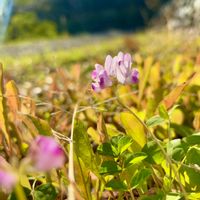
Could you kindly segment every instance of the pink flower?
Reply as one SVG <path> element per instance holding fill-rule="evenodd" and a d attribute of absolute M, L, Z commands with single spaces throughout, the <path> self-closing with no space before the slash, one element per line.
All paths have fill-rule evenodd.
<path fill-rule="evenodd" d="M 138 82 L 139 78 L 139 73 L 137 69 L 132 69 L 132 60 L 131 55 L 127 53 L 125 54 L 119 51 L 118 55 L 113 58 L 109 55 L 106 58 L 104 66 L 97 64 L 95 65 L 95 69 L 92 73 L 92 78 L 94 82 L 93 84 L 92 82 L 92 87 L 94 91 L 99 92 L 103 89 L 112 85 L 112 81 L 111 78 L 116 78 L 119 83 L 124 84 L 135 84 Z"/>
<path fill-rule="evenodd" d="M 12 172 L 7 171 L 0 169 L 0 189 L 5 192 L 8 193 L 10 193 L 12 191 L 16 184 L 18 179 L 16 175 Z"/>
<path fill-rule="evenodd" d="M 65 161 L 65 155 L 63 150 L 60 145 L 56 142 L 54 138 L 45 136 L 38 136 L 32 144 L 30 148 L 30 158 L 32 159 L 33 163 L 34 166 L 37 170 L 46 172 L 51 170 L 53 168 L 60 168 L 64 165 Z"/>

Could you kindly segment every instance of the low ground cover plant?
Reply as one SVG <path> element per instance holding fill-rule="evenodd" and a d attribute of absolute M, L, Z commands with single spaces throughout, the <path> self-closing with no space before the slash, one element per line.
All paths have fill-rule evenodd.
<path fill-rule="evenodd" d="M 89 84 L 81 76 L 87 76 L 86 71 L 81 69 L 80 65 L 76 65 L 70 70 L 59 69 L 47 77 L 47 82 L 43 89 L 34 88 L 35 98 L 30 97 L 30 87 L 23 91 L 26 95 L 20 94 L 18 88 L 13 80 L 4 81 L 3 70 L 1 65 L 0 74 L 0 194 L 1 199 L 20 200 L 33 199 L 37 200 L 44 199 L 52 200 L 57 199 L 139 199 L 143 200 L 178 199 L 200 199 L 200 162 L 199 157 L 200 153 L 199 112 L 199 89 L 200 77 L 198 67 L 191 65 L 187 68 L 187 72 L 182 72 L 178 64 L 172 73 L 161 70 L 160 63 L 151 57 L 143 58 L 137 54 L 133 60 L 131 54 L 119 52 L 115 57 L 107 55 L 104 66 L 98 63 L 92 71 Z M 46 101 L 39 101 L 42 97 Z"/>

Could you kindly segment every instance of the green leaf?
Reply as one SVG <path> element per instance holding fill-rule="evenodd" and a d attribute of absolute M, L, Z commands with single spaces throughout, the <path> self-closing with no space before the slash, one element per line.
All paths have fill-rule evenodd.
<path fill-rule="evenodd" d="M 200 158 L 200 148 L 199 148 L 195 146 L 193 147 L 191 147 L 187 153 L 186 157 L 185 164 L 189 166 L 191 165 L 195 166 L 196 164 L 197 168 L 200 168 L 200 159 L 197 158 Z M 191 185 L 191 188 L 193 185 L 193 187 L 195 186 L 199 188 L 200 190 L 200 175 L 199 171 L 196 170 L 188 167 L 186 167 L 184 168 L 189 178 L 189 181 Z"/>
<path fill-rule="evenodd" d="M 121 154 L 129 148 L 133 142 L 132 138 L 129 136 L 120 134 L 120 135 L 115 136 L 111 138 L 111 146 L 114 153 L 115 151 L 115 155 L 117 155 Z"/>
<path fill-rule="evenodd" d="M 145 160 L 146 161 L 151 164 L 161 164 L 165 158 L 163 154 L 160 149 L 160 148 L 155 141 L 149 141 L 144 147 L 142 150 L 142 152 L 146 153 L 147 157 Z"/>
<path fill-rule="evenodd" d="M 105 187 L 109 190 L 115 190 L 126 191 L 127 189 L 127 185 L 123 182 L 121 180 L 115 179 L 111 179 L 110 181 L 106 183 Z"/>
<path fill-rule="evenodd" d="M 87 131 L 87 132 L 91 137 L 96 144 L 100 144 L 100 137 L 98 133 L 93 127 L 89 127 Z"/>
<path fill-rule="evenodd" d="M 158 107 L 160 117 L 166 120 L 169 120 L 169 115 L 164 105 L 160 105 L 159 108 Z"/>
<path fill-rule="evenodd" d="M 97 149 L 98 153 L 102 155 L 116 157 L 117 156 L 117 152 L 113 149 L 111 144 L 109 143 L 104 143 L 100 145 L 99 145 Z"/>
<path fill-rule="evenodd" d="M 108 160 L 109 161 L 104 161 L 101 166 L 99 170 L 99 173 L 102 174 L 109 174 L 111 175 L 122 171 L 121 167 L 114 161 Z"/>
<path fill-rule="evenodd" d="M 169 141 L 167 145 L 167 151 L 168 155 L 174 159 L 174 160 L 181 161 L 185 156 L 187 152 L 188 147 L 187 144 L 180 139 L 175 139 L 170 141 Z"/>
<path fill-rule="evenodd" d="M 143 152 L 137 152 L 139 153 L 130 154 L 128 155 L 124 163 L 124 166 L 127 167 L 131 165 L 137 164 L 143 160 L 147 157 L 147 154 Z"/>
<path fill-rule="evenodd" d="M 118 149 L 119 140 L 124 136 L 120 134 L 121 135 L 114 136 L 112 137 L 110 141 L 111 141 L 111 145 L 116 148 L 117 151 Z"/>
<path fill-rule="evenodd" d="M 192 134 L 193 134 L 193 130 L 189 127 L 184 125 L 180 125 L 173 123 L 170 124 L 171 128 L 173 128 L 177 134 L 183 137 L 188 136 Z"/>
<path fill-rule="evenodd" d="M 145 182 L 146 180 L 151 174 L 152 173 L 150 169 L 144 168 L 146 169 L 141 169 L 137 174 L 133 176 L 131 181 L 130 185 L 132 189 L 136 188 Z"/>
<path fill-rule="evenodd" d="M 180 161 L 184 158 L 188 151 L 192 146 L 199 145 L 200 143 L 200 133 L 196 133 L 196 134 L 191 135 L 182 139 L 183 140 L 177 139 L 171 140 L 167 145 L 168 152 L 170 156 L 174 159 L 178 161 Z"/>
<path fill-rule="evenodd" d="M 36 188 L 35 189 L 33 195 L 35 200 L 55 200 L 57 196 L 57 193 L 55 189 L 52 184 L 48 183 L 46 184 L 41 185 Z"/>
<path fill-rule="evenodd" d="M 124 151 L 125 151 L 131 146 L 132 142 L 133 142 L 131 137 L 126 136 L 122 136 L 119 140 L 118 146 L 118 150 L 121 155 Z"/>
<path fill-rule="evenodd" d="M 81 159 L 87 169 L 89 169 L 92 171 L 97 175 L 98 175 L 98 171 L 97 167 L 96 160 L 94 153 L 91 147 L 90 141 L 85 127 L 84 127 L 83 123 L 79 122 L 78 121 L 75 125 L 74 134 L 74 149 L 76 154 L 79 159 Z"/>
<path fill-rule="evenodd" d="M 200 145 L 200 133 L 197 133 L 193 134 L 183 139 L 183 141 L 184 141 L 189 145 Z"/>
<path fill-rule="evenodd" d="M 81 159 L 80 159 L 76 156 L 74 156 L 74 160 L 75 175 L 76 187 L 78 188 L 83 199 L 91 200 L 92 199 L 91 194 L 91 179 L 90 175 L 91 171 L 92 170 L 88 169 L 88 165 L 87 168 Z M 64 176 L 65 178 L 65 175 Z"/>
<path fill-rule="evenodd" d="M 127 135 L 129 135 L 135 142 L 134 146 L 136 151 L 137 149 L 139 152 L 146 143 L 146 132 L 143 125 L 133 114 L 127 113 L 123 112 L 125 113 L 121 113 L 121 121 L 123 126 L 126 131 Z"/>
<path fill-rule="evenodd" d="M 120 134 L 123 134 L 118 130 L 117 129 L 113 124 L 106 124 L 106 126 L 107 132 L 110 137 L 116 136 Z"/>
<path fill-rule="evenodd" d="M 163 181 L 163 187 L 164 191 L 171 191 L 172 183 L 172 182 L 168 176 L 164 176 Z"/>
<path fill-rule="evenodd" d="M 152 117 L 146 121 L 146 125 L 149 127 L 153 127 L 161 124 L 166 121 L 165 120 L 165 119 L 157 115 Z"/>

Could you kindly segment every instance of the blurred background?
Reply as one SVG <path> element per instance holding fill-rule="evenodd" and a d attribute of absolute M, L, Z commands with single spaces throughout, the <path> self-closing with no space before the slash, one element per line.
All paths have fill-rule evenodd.
<path fill-rule="evenodd" d="M 89 64 L 93 65 L 96 61 L 102 61 L 106 54 L 115 54 L 119 51 L 127 51 L 133 54 L 138 53 L 143 56 L 154 55 L 156 58 L 162 52 L 168 48 L 175 48 L 190 38 L 188 34 L 194 33 L 199 35 L 200 19 L 200 0 L 99 0 L 42 0 L 38 1 L 32 0 L 0 0 L 0 62 L 4 63 L 4 68 L 12 70 L 14 68 L 13 76 L 20 75 L 21 80 L 29 75 L 33 77 L 31 80 L 35 80 L 34 72 L 37 68 L 43 75 L 45 70 L 48 71 L 53 68 L 62 67 L 68 67 L 78 63 L 87 68 Z M 182 30 L 186 30 L 183 34 Z"/>
<path fill-rule="evenodd" d="M 161 8 L 169 0 L 113 0 L 109 1 L 105 0 L 42 0 L 38 1 L 30 0 L 0 0 L 0 11 L 1 33 L 1 37 L 4 41 L 19 40 L 37 38 L 52 38 L 62 34 L 70 35 L 84 33 L 92 33 L 105 32 L 113 30 L 131 31 L 146 27 L 152 19 L 157 17 Z"/>

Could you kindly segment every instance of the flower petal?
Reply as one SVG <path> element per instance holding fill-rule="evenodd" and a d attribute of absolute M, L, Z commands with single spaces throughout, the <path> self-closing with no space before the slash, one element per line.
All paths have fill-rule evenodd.
<path fill-rule="evenodd" d="M 135 84 L 136 83 L 138 83 L 139 79 L 139 71 L 136 69 L 132 69 L 131 78 L 131 82 Z"/>
<path fill-rule="evenodd" d="M 0 171 L 0 190 L 1 188 L 4 192 L 9 193 L 12 191 L 18 180 L 17 175 L 12 172 L 1 170 Z"/>

